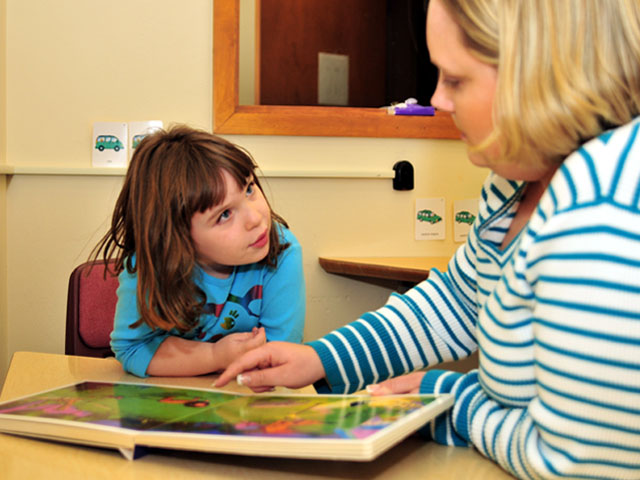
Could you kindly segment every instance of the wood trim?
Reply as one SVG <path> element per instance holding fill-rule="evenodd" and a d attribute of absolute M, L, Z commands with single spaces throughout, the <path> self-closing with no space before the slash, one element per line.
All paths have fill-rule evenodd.
<path fill-rule="evenodd" d="M 449 114 L 437 112 L 434 117 L 412 117 L 388 115 L 384 109 L 366 108 L 286 106 L 239 106 L 239 0 L 214 0 L 213 90 L 213 131 L 220 134 L 281 135 L 366 137 L 458 139 L 460 135 Z"/>
<path fill-rule="evenodd" d="M 261 24 L 260 19 L 262 4 L 262 0 L 255 0 L 255 41 L 254 46 L 255 50 L 254 67 L 254 102 L 257 106 L 261 104 L 261 82 L 260 78 L 261 74 L 261 54 L 260 56 L 261 48 Z"/>
<path fill-rule="evenodd" d="M 239 0 L 214 0 L 214 32 L 213 55 L 213 68 L 214 90 L 213 94 L 214 124 L 214 131 L 218 131 L 234 114 L 239 102 Z"/>

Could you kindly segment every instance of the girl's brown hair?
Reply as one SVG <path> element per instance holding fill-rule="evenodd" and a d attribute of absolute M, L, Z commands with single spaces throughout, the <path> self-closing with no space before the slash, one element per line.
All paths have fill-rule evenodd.
<path fill-rule="evenodd" d="M 126 269 L 130 273 L 137 273 L 137 302 L 140 318 L 129 327 L 134 328 L 144 323 L 152 328 L 188 330 L 195 325 L 205 303 L 205 293 L 195 284 L 196 254 L 190 233 L 192 216 L 196 213 L 202 212 L 222 202 L 226 195 L 223 171 L 228 172 L 242 188 L 251 180 L 262 190 L 255 172 L 257 165 L 245 150 L 215 135 L 185 126 L 177 126 L 167 131 L 161 130 L 146 136 L 136 149 L 127 172 L 122 189 L 116 203 L 109 231 L 92 251 L 91 258 L 96 259 L 102 255 L 106 263 L 114 258 L 116 274 Z M 269 267 L 276 268 L 279 254 L 290 245 L 281 243 L 279 225 L 288 226 L 284 220 L 271 210 L 270 250 L 263 261 Z"/>

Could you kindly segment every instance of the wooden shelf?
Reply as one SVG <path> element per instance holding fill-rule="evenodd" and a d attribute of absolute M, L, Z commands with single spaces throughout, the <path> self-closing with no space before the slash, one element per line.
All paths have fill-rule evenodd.
<path fill-rule="evenodd" d="M 112 168 L 82 167 L 60 166 L 42 166 L 38 165 L 26 166 L 5 165 L 0 165 L 0 175 L 53 175 L 108 176 L 123 176 L 127 173 L 125 168 Z"/>
<path fill-rule="evenodd" d="M 279 170 L 273 169 L 257 170 L 258 176 L 272 178 L 318 178 L 335 179 L 339 178 L 346 179 L 394 179 L 394 172 L 391 168 L 387 170 L 360 170 L 338 169 L 329 170 L 319 169 L 283 169 Z M 32 165 L 28 166 L 19 166 L 4 164 L 0 166 L 0 175 L 47 175 L 122 176 L 126 176 L 126 168 L 90 167 L 55 166 Z"/>
<path fill-rule="evenodd" d="M 436 268 L 441 271 L 445 271 L 450 258 L 446 257 L 319 257 L 319 263 L 324 270 L 329 273 L 351 276 L 394 280 L 402 282 L 418 283 L 427 278 L 431 269 Z"/>

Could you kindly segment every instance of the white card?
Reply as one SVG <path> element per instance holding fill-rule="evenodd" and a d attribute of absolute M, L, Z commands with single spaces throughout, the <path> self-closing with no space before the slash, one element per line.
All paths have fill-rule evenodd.
<path fill-rule="evenodd" d="M 432 198 L 430 199 L 416 199 L 415 220 L 415 240 L 441 240 L 445 238 L 445 198 Z"/>
<path fill-rule="evenodd" d="M 479 199 L 475 198 L 475 199 L 454 200 L 453 218 L 454 232 L 454 241 L 459 242 L 465 242 L 471 227 L 477 216 Z"/>
<path fill-rule="evenodd" d="M 130 153 L 129 158 L 134 154 L 135 149 L 145 136 L 159 129 L 163 129 L 163 122 L 159 120 L 151 120 L 149 121 L 133 121 L 128 123 L 128 131 L 129 137 L 128 144 Z"/>
<path fill-rule="evenodd" d="M 92 147 L 92 165 L 95 167 L 115 167 L 122 168 L 127 166 L 127 124 L 120 122 L 95 122 L 93 126 Z"/>

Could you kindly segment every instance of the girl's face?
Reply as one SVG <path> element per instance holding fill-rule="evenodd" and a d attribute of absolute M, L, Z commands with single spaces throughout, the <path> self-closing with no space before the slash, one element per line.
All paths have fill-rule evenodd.
<path fill-rule="evenodd" d="M 439 69 L 438 85 L 431 100 L 433 106 L 442 111 L 450 112 L 456 125 L 461 132 L 462 140 L 471 147 L 479 144 L 489 136 L 493 129 L 492 110 L 497 81 L 497 70 L 494 66 L 484 63 L 472 56 L 463 42 L 463 34 L 440 0 L 432 0 L 429 4 L 427 20 L 427 42 L 431 60 Z M 490 166 L 498 154 L 498 145 L 490 145 L 489 148 L 477 152 L 469 151 L 470 161 L 477 166 Z"/>
<path fill-rule="evenodd" d="M 223 202 L 201 213 L 194 213 L 191 222 L 191 237 L 195 247 L 198 262 L 207 273 L 217 278 L 226 278 L 231 272 L 234 266 L 259 262 L 267 256 L 270 247 L 269 236 L 271 225 L 271 211 L 262 192 L 250 178 L 246 186 L 240 187 L 229 173 L 223 170 L 223 176 L 226 188 L 226 196 Z"/>

